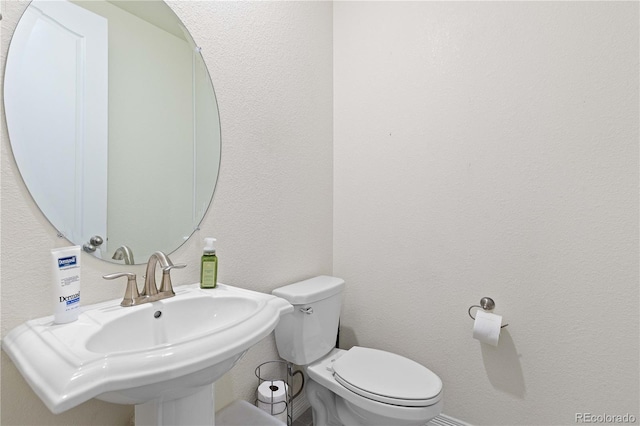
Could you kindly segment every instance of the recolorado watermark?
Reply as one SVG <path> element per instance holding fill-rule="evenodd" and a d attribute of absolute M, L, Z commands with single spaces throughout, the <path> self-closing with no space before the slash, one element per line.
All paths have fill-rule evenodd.
<path fill-rule="evenodd" d="M 617 424 L 633 424 L 637 422 L 637 418 L 633 415 L 628 413 L 624 414 L 598 414 L 588 413 L 575 413 L 575 423 L 594 424 L 602 423 Z"/>

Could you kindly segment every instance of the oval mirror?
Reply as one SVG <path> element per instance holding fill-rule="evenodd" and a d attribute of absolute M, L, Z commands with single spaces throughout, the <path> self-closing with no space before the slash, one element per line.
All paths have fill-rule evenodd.
<path fill-rule="evenodd" d="M 173 11 L 162 1 L 99 1 L 33 0 L 19 21 L 9 48 L 5 74 L 4 97 L 7 125 L 13 153 L 24 182 L 38 206 L 59 233 L 101 259 L 122 263 L 144 263 L 155 250 L 174 251 L 197 229 L 212 199 L 220 164 L 220 124 L 217 104 L 212 84 L 198 47 Z"/>

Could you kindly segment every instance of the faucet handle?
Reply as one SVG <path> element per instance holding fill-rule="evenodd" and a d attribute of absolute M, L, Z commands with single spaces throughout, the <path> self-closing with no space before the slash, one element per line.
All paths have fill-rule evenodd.
<path fill-rule="evenodd" d="M 164 274 L 165 271 L 169 272 L 171 269 L 181 269 L 186 267 L 188 265 L 186 264 L 173 264 L 162 268 Z"/>
<path fill-rule="evenodd" d="M 173 289 L 170 274 L 171 269 L 179 269 L 184 268 L 188 265 L 184 264 L 171 264 L 162 268 L 163 274 L 161 283 L 161 287 L 159 291 L 162 294 L 166 297 L 170 297 L 175 295 Z"/>
<path fill-rule="evenodd" d="M 125 291 L 125 295 L 120 305 L 125 307 L 135 305 L 140 296 L 138 290 L 136 279 L 136 274 L 132 273 L 114 273 L 112 274 L 108 274 L 103 276 L 104 279 L 110 280 L 122 277 L 127 277 L 127 286 Z"/>

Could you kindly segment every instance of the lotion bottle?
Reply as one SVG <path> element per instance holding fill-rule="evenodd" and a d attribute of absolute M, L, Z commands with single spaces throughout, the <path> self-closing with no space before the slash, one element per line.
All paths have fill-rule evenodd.
<path fill-rule="evenodd" d="M 214 245 L 216 238 L 204 238 L 205 245 L 201 261 L 201 267 L 200 288 L 207 289 L 215 288 L 217 284 L 217 270 L 218 262 Z"/>
<path fill-rule="evenodd" d="M 59 324 L 67 323 L 77 320 L 80 310 L 80 281 L 81 275 L 80 250 L 80 246 L 74 246 L 72 247 L 53 249 L 51 251 L 54 276 L 53 284 L 54 308 L 54 323 Z"/>

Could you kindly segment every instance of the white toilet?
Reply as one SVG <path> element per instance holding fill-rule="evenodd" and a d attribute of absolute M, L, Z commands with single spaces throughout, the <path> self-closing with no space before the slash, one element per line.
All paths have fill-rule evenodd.
<path fill-rule="evenodd" d="M 314 426 L 339 426 L 346 425 L 385 426 L 424 425 L 442 411 L 442 382 L 438 376 L 422 365 L 399 355 L 384 351 L 356 346 L 347 351 L 335 348 L 344 283 L 342 279 L 326 276 L 320 276 L 275 289 L 272 293 L 289 301 L 295 308 L 294 312 L 283 316 L 275 330 L 278 352 L 283 359 L 303 367 L 307 377 L 306 393 L 312 408 Z"/>

